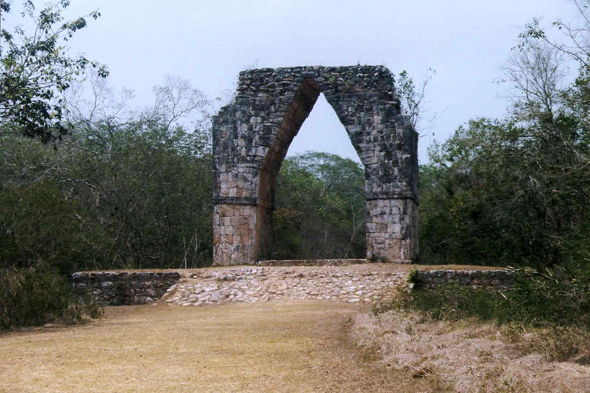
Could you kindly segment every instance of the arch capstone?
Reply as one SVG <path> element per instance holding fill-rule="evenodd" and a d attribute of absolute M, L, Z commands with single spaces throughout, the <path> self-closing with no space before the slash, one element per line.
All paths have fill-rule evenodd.
<path fill-rule="evenodd" d="M 213 265 L 231 265 L 254 262 L 269 258 L 276 178 L 291 142 L 310 113 L 320 93 L 324 95 L 343 125 L 365 169 L 367 258 L 386 261 L 410 261 L 418 258 L 418 168 L 417 149 L 418 137 L 407 116 L 401 114 L 400 101 L 396 95 L 393 74 L 385 66 L 356 66 L 334 67 L 315 66 L 311 67 L 268 68 L 256 69 L 240 72 L 235 101 L 222 108 L 213 119 L 214 213 L 213 237 L 214 243 Z"/>

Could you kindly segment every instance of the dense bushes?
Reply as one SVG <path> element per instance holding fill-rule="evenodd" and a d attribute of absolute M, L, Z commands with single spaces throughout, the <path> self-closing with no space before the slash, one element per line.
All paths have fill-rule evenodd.
<path fill-rule="evenodd" d="M 560 115 L 551 126 L 539 122 L 519 123 L 517 117 L 503 121 L 482 119 L 470 122 L 467 128 L 460 128 L 450 140 L 432 150 L 432 163 L 422 167 L 421 190 L 421 233 L 422 257 L 430 263 L 456 263 L 498 265 L 521 265 L 537 267 L 552 266 L 565 263 L 582 263 L 590 254 L 590 245 L 584 240 L 590 238 L 590 222 L 588 218 L 590 203 L 590 168 L 587 164 L 590 151 L 590 146 L 580 141 L 585 137 L 586 130 L 577 128 Z"/>
<path fill-rule="evenodd" d="M 493 321 L 503 325 L 515 322 L 537 327 L 554 326 L 574 326 L 590 329 L 590 277 L 579 275 L 574 278 L 562 269 L 557 269 L 544 276 L 530 272 L 520 274 L 514 289 L 502 292 L 486 289 L 475 289 L 455 284 L 446 284 L 429 290 L 421 289 L 417 282 L 416 289 L 402 293 L 395 306 L 429 313 L 434 318 L 440 320 L 456 320 L 475 317 L 483 321 Z"/>
<path fill-rule="evenodd" d="M 189 134 L 178 128 L 171 132 L 148 128 L 140 131 L 132 129 L 110 137 L 107 149 L 83 130 L 74 130 L 56 149 L 33 140 L 15 136 L 0 137 L 0 153 L 4 164 L 0 170 L 0 201 L 5 208 L 0 212 L 0 266 L 30 267 L 40 260 L 56 267 L 64 275 L 80 269 L 199 267 L 210 264 L 212 253 L 212 168 L 209 146 L 199 144 L 203 137 L 197 133 Z M 324 153 L 309 153 L 286 159 L 278 179 L 274 228 L 273 257 L 279 259 L 304 258 L 362 258 L 365 254 L 365 211 L 363 170 L 360 165 L 350 160 Z"/>
<path fill-rule="evenodd" d="M 574 326 L 587 332 L 590 327 L 590 125 L 588 115 L 590 77 L 587 48 L 580 46 L 565 47 L 550 40 L 535 20 L 521 36 L 522 40 L 513 57 L 505 66 L 506 80 L 514 85 L 515 98 L 509 115 L 503 119 L 477 119 L 458 129 L 450 139 L 431 148 L 429 164 L 421 167 L 420 190 L 420 232 L 421 258 L 428 263 L 507 265 L 519 267 L 522 275 L 515 289 L 501 294 L 455 287 L 442 287 L 432 291 L 413 291 L 402 296 L 401 307 L 425 311 L 439 319 L 458 319 L 472 317 L 504 323 L 513 322 L 536 326 Z M 560 20 L 553 25 L 571 34 L 566 39 L 587 39 L 590 28 L 586 7 L 578 7 L 585 24 L 580 28 L 574 28 Z M 579 63 L 579 74 L 573 84 L 565 87 L 563 63 L 567 57 Z M 557 340 L 562 343 L 566 333 Z"/>
<path fill-rule="evenodd" d="M 70 273 L 79 269 L 196 267 L 210 262 L 212 209 L 211 195 L 212 179 L 209 150 L 195 152 L 195 134 L 188 134 L 179 129 L 170 133 L 156 129 L 128 133 L 111 139 L 108 152 L 80 131 L 64 139 L 57 149 L 15 136 L 0 137 L 0 151 L 4 164 L 0 172 L 0 199 L 4 207 L 0 213 L 0 263 L 6 267 L 13 266 L 28 267 L 41 260 L 59 268 L 62 273 Z"/>
<path fill-rule="evenodd" d="M 361 165 L 351 160 L 327 153 L 312 152 L 287 158 L 283 164 L 277 179 L 276 202 L 277 209 L 273 216 L 274 231 L 272 259 L 362 258 L 366 256 L 365 227 L 364 172 Z"/>
<path fill-rule="evenodd" d="M 37 326 L 52 322 L 75 323 L 82 321 L 85 317 L 98 318 L 102 313 L 102 309 L 89 299 L 80 298 L 72 293 L 69 281 L 44 264 L 37 264 L 35 268 L 0 268 L 0 330 L 20 326 Z"/>
<path fill-rule="evenodd" d="M 590 94 L 590 53 L 586 47 L 574 45 L 579 41 L 586 41 L 590 32 L 588 1 L 576 3 L 582 26 L 572 26 L 561 20 L 553 24 L 566 34 L 562 38 L 573 46 L 552 41 L 535 19 L 520 36 L 521 40 L 512 57 L 503 67 L 505 81 L 510 83 L 514 100 L 505 119 L 475 119 L 457 130 L 451 138 L 442 144 L 433 146 L 430 152 L 431 162 L 421 168 L 421 234 L 422 256 L 430 262 L 501 264 L 532 266 L 541 271 L 546 267 L 560 266 L 587 271 L 590 258 L 590 211 L 590 127 L 588 105 Z M 564 78 L 568 70 L 563 66 L 568 59 L 579 64 L 579 72 L 573 84 Z"/>
<path fill-rule="evenodd" d="M 0 328 L 43 324 L 55 319 L 70 322 L 80 321 L 84 314 L 98 315 L 100 309 L 72 294 L 69 276 L 73 271 L 86 269 L 196 267 L 211 262 L 212 205 L 211 198 L 212 173 L 208 147 L 199 144 L 200 134 L 188 134 L 179 129 L 169 132 L 150 128 L 142 130 L 128 129 L 109 140 L 108 151 L 98 144 L 82 129 L 75 130 L 55 148 L 31 139 L 11 134 L 0 136 L 0 244 Z"/>
<path fill-rule="evenodd" d="M 0 268 L 16 267 L 21 268 L 31 267 L 42 261 L 53 267 L 62 274 L 68 274 L 87 265 L 87 261 L 92 261 L 95 251 L 96 237 L 99 233 L 82 221 L 83 211 L 77 201 L 66 199 L 55 182 L 50 180 L 42 180 L 28 186 L 0 188 L 0 204 L 4 207 L 0 211 Z"/>

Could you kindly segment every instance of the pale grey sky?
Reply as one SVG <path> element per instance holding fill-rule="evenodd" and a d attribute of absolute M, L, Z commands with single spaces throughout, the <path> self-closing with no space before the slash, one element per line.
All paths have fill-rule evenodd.
<path fill-rule="evenodd" d="M 353 65 L 357 64 L 384 65 L 397 74 L 404 69 L 419 82 L 429 67 L 437 70 L 428 90 L 429 112 L 424 115 L 441 114 L 431 130 L 420 130 L 420 162 L 426 162 L 428 144 L 434 139 L 443 141 L 460 125 L 475 117 L 504 115 L 508 102 L 498 97 L 506 88 L 492 82 L 502 76 L 498 68 L 509 56 L 524 25 L 534 17 L 541 17 L 548 24 L 556 18 L 573 16 L 572 6 L 565 0 L 416 0 L 412 1 L 378 0 L 73 0 L 67 15 L 74 17 L 98 8 L 103 15 L 69 42 L 73 53 L 82 52 L 88 57 L 109 65 L 112 86 L 130 88 L 136 92 L 138 105 L 148 105 L 152 100 L 152 86 L 161 83 L 164 73 L 187 78 L 211 99 L 222 95 L 224 90 L 231 89 L 239 71 L 256 61 L 259 67 L 277 67 L 307 65 Z M 342 126 L 322 96 L 290 148 L 290 154 L 311 150 L 327 151 L 359 160 Z M 21 18 L 14 13 L 8 17 L 20 22 Z M 22 1 L 13 0 L 15 6 Z"/>

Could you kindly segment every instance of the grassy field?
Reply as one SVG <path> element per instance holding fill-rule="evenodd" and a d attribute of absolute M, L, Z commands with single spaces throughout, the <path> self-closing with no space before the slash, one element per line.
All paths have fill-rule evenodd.
<path fill-rule="evenodd" d="M 313 302 L 285 302 L 253 304 L 233 304 L 209 307 L 136 306 L 107 308 L 106 317 L 100 321 L 77 327 L 56 327 L 0 335 L 0 392 L 212 392 L 320 392 L 324 391 L 361 392 L 406 392 L 437 391 L 436 380 L 414 379 L 408 373 L 383 369 L 379 356 L 350 344 L 347 333 L 354 317 L 362 309 L 348 304 Z"/>

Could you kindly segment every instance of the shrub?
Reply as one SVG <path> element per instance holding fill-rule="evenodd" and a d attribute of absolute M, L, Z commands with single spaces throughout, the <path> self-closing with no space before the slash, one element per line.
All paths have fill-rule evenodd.
<path fill-rule="evenodd" d="M 499 324 L 518 323 L 539 327 L 574 326 L 590 330 L 590 277 L 578 272 L 573 276 L 566 275 L 563 269 L 555 269 L 542 276 L 538 274 L 522 274 L 517 281 L 514 290 L 502 292 L 479 288 L 473 288 L 452 284 L 447 284 L 431 289 L 418 289 L 402 292 L 396 302 L 388 307 L 381 307 L 379 312 L 394 308 L 401 308 L 424 312 L 438 320 L 457 320 L 474 317 L 483 321 L 494 321 Z"/>
<path fill-rule="evenodd" d="M 407 279 L 408 283 L 416 285 L 420 284 L 420 279 L 417 270 L 411 270 L 408 275 L 408 277 Z"/>
<path fill-rule="evenodd" d="M 103 312 L 102 308 L 90 300 L 82 298 L 74 294 L 68 281 L 42 264 L 34 268 L 20 268 L 0 269 L 0 329 L 5 330 L 16 327 L 35 326 L 43 325 L 50 322 L 75 323 L 82 322 L 86 316 L 93 318 L 99 318 Z"/>
<path fill-rule="evenodd" d="M 7 269 L 11 267 L 24 268 L 34 266 L 40 259 L 66 276 L 83 266 L 89 261 L 95 260 L 95 244 L 100 237 L 93 225 L 86 220 L 78 202 L 69 200 L 59 188 L 56 181 L 44 180 L 29 186 L 9 187 L 0 187 L 0 203 L 3 207 L 0 211 L 0 268 Z"/>

